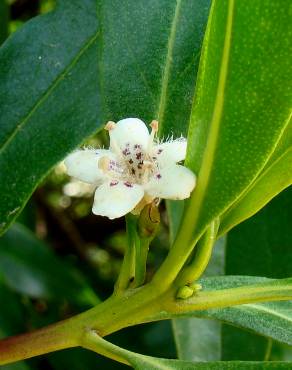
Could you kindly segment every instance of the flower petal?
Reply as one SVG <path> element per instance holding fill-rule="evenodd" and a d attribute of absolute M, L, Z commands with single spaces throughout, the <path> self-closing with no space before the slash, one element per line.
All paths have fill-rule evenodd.
<path fill-rule="evenodd" d="M 194 188 L 196 183 L 196 178 L 192 171 L 185 167 L 180 165 L 173 165 L 163 169 L 158 173 L 154 176 L 151 179 L 144 187 L 146 194 L 153 197 L 168 199 L 173 199 L 177 200 L 181 199 L 185 199 L 189 197 L 191 192 Z"/>
<path fill-rule="evenodd" d="M 94 202 L 92 210 L 94 214 L 98 215 L 105 216 L 111 219 L 117 218 L 123 216 L 133 210 L 143 197 L 144 193 L 142 186 L 136 184 L 132 184 L 125 182 L 119 181 L 112 181 L 103 184 L 97 189 L 95 193 Z"/>
<path fill-rule="evenodd" d="M 167 142 L 161 144 L 155 145 L 153 149 L 152 156 L 158 163 L 160 167 L 166 167 L 173 164 L 181 161 L 185 159 L 186 153 L 187 141 L 184 137 Z"/>
<path fill-rule="evenodd" d="M 72 153 L 65 158 L 64 162 L 67 169 L 67 173 L 71 176 L 76 178 L 82 181 L 92 184 L 99 184 L 103 182 L 106 178 L 106 177 L 102 170 L 99 169 L 98 164 L 99 159 L 105 156 L 112 157 L 112 153 L 108 150 L 102 149 L 87 149 L 83 150 L 78 150 Z"/>
<path fill-rule="evenodd" d="M 144 122 L 137 118 L 129 118 L 118 121 L 115 126 L 115 127 L 109 130 L 110 140 L 110 147 L 112 151 L 116 152 L 116 146 L 122 152 L 130 147 L 130 149 L 136 146 L 140 146 L 143 151 L 147 150 L 149 139 L 149 132 Z"/>

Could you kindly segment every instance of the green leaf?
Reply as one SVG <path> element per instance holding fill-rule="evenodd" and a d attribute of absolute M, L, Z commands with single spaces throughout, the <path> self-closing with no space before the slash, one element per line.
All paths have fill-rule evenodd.
<path fill-rule="evenodd" d="M 133 359 L 131 363 L 135 369 L 156 370 L 169 370 L 173 369 L 180 370 L 192 370 L 190 369 L 199 370 L 252 370 L 279 369 L 283 369 L 288 370 L 292 363 L 288 362 L 254 362 L 232 361 L 228 362 L 224 361 L 220 362 L 190 362 L 174 360 L 160 359 L 149 357 L 144 356 L 143 358 Z"/>
<path fill-rule="evenodd" d="M 42 242 L 35 237 L 33 233 L 23 226 L 19 224 L 15 224 L 0 240 L 0 271 L 3 275 L 7 284 L 15 291 L 35 298 L 42 298 L 61 301 L 65 299 L 72 303 L 82 305 L 96 305 L 99 301 L 93 290 L 89 287 L 80 272 L 64 261 L 57 258 L 49 248 Z"/>
<path fill-rule="evenodd" d="M 287 362 L 242 362 L 238 361 L 230 362 L 191 362 L 175 360 L 171 360 L 147 356 L 132 352 L 129 351 L 108 342 L 97 336 L 95 332 L 90 332 L 84 340 L 84 347 L 118 360 L 118 361 L 130 364 L 134 369 L 153 370 L 166 370 L 177 369 L 181 370 L 184 369 L 188 370 L 192 369 L 221 370 L 238 370 L 245 369 L 247 370 L 252 369 L 256 370 L 263 369 L 286 369 L 292 364 Z"/>
<path fill-rule="evenodd" d="M 177 350 L 177 355 L 180 360 L 197 361 L 211 361 L 220 360 L 221 356 L 221 327 L 220 323 L 213 320 L 207 320 L 195 318 L 188 318 L 184 319 L 178 319 L 172 320 L 173 329 Z"/>
<path fill-rule="evenodd" d="M 289 188 L 280 194 L 275 198 L 255 216 L 238 226 L 228 234 L 227 242 L 226 273 L 232 275 L 236 274 L 245 275 L 259 275 L 271 278 L 284 278 L 291 275 L 292 257 L 292 251 L 291 247 L 292 243 L 291 225 L 292 211 L 292 188 Z"/>
<path fill-rule="evenodd" d="M 292 122 L 291 120 L 282 136 L 278 145 L 272 156 L 260 174 L 239 199 L 225 212 L 221 218 L 218 235 L 224 234 L 236 225 L 250 217 L 258 211 L 275 196 L 292 183 Z"/>
<path fill-rule="evenodd" d="M 262 335 L 290 345 L 292 344 L 292 301 L 278 301 L 280 302 L 246 304 L 219 309 L 211 309 L 203 311 L 194 311 L 183 314 L 178 314 L 172 315 L 169 317 L 197 317 L 215 319 L 240 327 L 245 328 Z M 201 283 L 203 287 L 204 291 L 213 290 L 218 290 L 227 288 L 243 286 L 258 283 L 267 282 L 272 279 L 261 278 L 257 277 L 239 276 L 222 276 L 202 279 Z M 278 283 L 281 284 L 281 279 Z"/>
<path fill-rule="evenodd" d="M 116 120 L 126 117 L 139 117 L 149 123 L 154 119 L 158 119 L 160 123 L 160 134 L 165 135 L 186 133 L 194 89 L 195 77 L 199 59 L 201 44 L 207 19 L 210 0 L 185 1 L 181 0 L 131 0 L 124 2 L 117 0 L 101 2 L 99 13 L 102 21 L 102 49 L 101 53 L 102 91 L 106 108 L 105 119 Z"/>
<path fill-rule="evenodd" d="M 225 211 L 245 190 L 254 180 L 266 165 L 290 119 L 291 113 L 291 91 L 290 86 L 292 67 L 290 55 L 292 50 L 292 31 L 290 24 L 291 3 L 284 0 L 267 2 L 263 0 L 253 2 L 214 0 L 212 7 L 204 41 L 193 108 L 190 123 L 187 165 L 199 174 L 197 187 L 192 196 L 187 213 L 189 217 L 186 227 L 190 228 L 198 236 L 206 228 L 210 221 Z"/>
<path fill-rule="evenodd" d="M 222 360 L 227 360 L 232 361 L 236 360 L 245 361 L 268 361 L 270 360 L 269 356 L 271 351 L 272 339 L 257 335 L 248 331 L 237 328 L 233 326 L 222 324 Z"/>
<path fill-rule="evenodd" d="M 101 122 L 97 123 L 99 111 L 98 84 L 98 63 L 97 58 L 98 32 L 96 0 L 72 1 L 60 0 L 56 11 L 34 18 L 8 39 L 0 49 L 0 159 L 0 232 L 4 231 L 22 209 L 32 192 L 50 169 L 87 136 L 97 130 Z"/>
<path fill-rule="evenodd" d="M 227 323 L 244 328 L 246 328 L 260 334 L 274 339 L 287 344 L 292 345 L 292 317 L 291 313 L 292 307 L 292 302 L 279 302 L 275 303 L 263 303 L 240 305 L 229 308 L 216 310 L 211 310 L 201 314 L 200 317 L 215 318 Z"/>
<path fill-rule="evenodd" d="M 256 215 L 229 232 L 227 240 L 226 274 L 231 275 L 237 274 L 244 275 L 255 275 L 259 274 L 271 278 L 282 278 L 291 275 L 292 255 L 292 251 L 291 247 L 292 243 L 291 225 L 292 213 L 292 188 L 286 190 L 276 197 L 264 208 Z M 272 343 L 267 343 L 267 339 L 244 332 L 240 332 L 236 329 L 224 327 L 222 335 L 223 339 L 223 352 L 231 354 L 231 347 L 233 347 L 234 357 L 223 357 L 223 359 L 257 360 L 264 359 L 265 354 L 264 341 L 268 350 Z M 249 345 L 242 346 L 243 341 Z M 292 327 L 292 320 L 289 326 Z"/>
<path fill-rule="evenodd" d="M 250 362 L 232 361 L 228 362 L 224 361 L 220 362 L 191 362 L 174 360 L 160 359 L 152 357 L 147 356 L 140 357 L 138 358 L 135 356 L 130 362 L 135 369 L 156 370 L 169 370 L 173 369 L 182 370 L 192 370 L 190 369 L 199 370 L 244 370 L 279 369 L 283 369 L 287 370 L 292 363 L 286 362 Z"/>

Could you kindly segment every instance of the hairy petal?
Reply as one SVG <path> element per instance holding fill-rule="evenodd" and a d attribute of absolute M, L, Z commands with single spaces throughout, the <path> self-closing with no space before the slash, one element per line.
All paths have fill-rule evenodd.
<path fill-rule="evenodd" d="M 125 182 L 112 180 L 103 184 L 97 189 L 95 193 L 94 202 L 92 210 L 94 214 L 98 215 L 105 216 L 111 219 L 117 218 L 123 216 L 133 210 L 143 197 L 144 193 L 142 186 L 136 184 L 132 184 Z"/>
<path fill-rule="evenodd" d="M 186 153 L 187 142 L 185 138 L 179 138 L 174 140 L 156 145 L 154 146 L 152 154 L 152 157 L 155 157 L 160 167 L 167 167 L 172 165 L 185 159 Z"/>
<path fill-rule="evenodd" d="M 117 122 L 115 127 L 109 131 L 110 139 L 110 147 L 115 153 L 117 145 L 121 152 L 127 148 L 127 144 L 130 148 L 131 151 L 135 145 L 141 146 L 142 150 L 146 152 L 149 140 L 149 132 L 144 122 L 137 118 L 127 118 Z"/>
<path fill-rule="evenodd" d="M 82 150 L 78 150 L 72 153 L 65 158 L 64 162 L 67 169 L 67 173 L 71 176 L 76 178 L 82 181 L 92 184 L 99 184 L 103 182 L 106 178 L 106 177 L 102 170 L 99 170 L 98 163 L 101 158 L 105 156 L 112 157 L 112 153 L 108 150 L 102 149 L 86 149 Z"/>
<path fill-rule="evenodd" d="M 179 200 L 188 198 L 190 194 L 194 188 L 196 183 L 196 178 L 192 171 L 185 167 L 180 165 L 173 165 L 166 168 L 160 169 L 162 170 L 150 179 L 150 180 L 144 187 L 146 194 L 152 197 Z"/>

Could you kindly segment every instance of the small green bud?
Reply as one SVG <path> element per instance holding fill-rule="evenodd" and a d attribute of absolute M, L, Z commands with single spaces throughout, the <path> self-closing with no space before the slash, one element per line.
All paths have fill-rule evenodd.
<path fill-rule="evenodd" d="M 186 285 L 180 288 L 179 289 L 177 293 L 177 298 L 181 299 L 185 299 L 189 298 L 194 294 L 194 290 L 190 287 Z"/>
<path fill-rule="evenodd" d="M 189 286 L 190 285 L 186 285 L 178 289 L 177 298 L 184 299 L 190 298 L 192 296 L 202 289 L 202 285 L 198 283 L 194 283 Z"/>

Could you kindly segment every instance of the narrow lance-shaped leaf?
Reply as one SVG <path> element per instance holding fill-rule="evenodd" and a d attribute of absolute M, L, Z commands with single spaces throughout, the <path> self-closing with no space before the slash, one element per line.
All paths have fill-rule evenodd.
<path fill-rule="evenodd" d="M 186 133 L 194 90 L 195 78 L 199 59 L 201 44 L 207 19 L 210 1 L 206 0 L 185 1 L 181 0 L 131 0 L 124 2 L 117 0 L 100 2 L 99 14 L 102 22 L 102 47 L 100 64 L 102 73 L 102 90 L 106 107 L 105 119 L 116 120 L 127 117 L 138 117 L 149 123 L 154 119 L 158 119 L 160 124 L 160 135 L 166 136 L 172 134 L 178 135 Z"/>
<path fill-rule="evenodd" d="M 18 214 L 37 185 L 54 164 L 60 160 L 86 137 L 98 128 L 99 99 L 98 94 L 98 65 L 97 61 L 98 29 L 96 0 L 72 1 L 60 0 L 54 12 L 33 19 L 7 40 L 0 49 L 0 178 L 0 232 L 4 231 Z"/>
<path fill-rule="evenodd" d="M 226 210 L 244 191 L 256 177 L 266 164 L 289 121 L 292 96 L 290 86 L 290 80 L 292 65 L 290 56 L 292 48 L 290 18 L 291 4 L 284 0 L 269 2 L 262 0 L 254 2 L 230 0 L 214 0 L 204 42 L 193 109 L 190 123 L 187 165 L 199 174 L 197 187 L 193 195 L 187 211 L 189 221 L 185 224 L 198 236 L 212 219 Z"/>
<path fill-rule="evenodd" d="M 250 217 L 258 211 L 275 196 L 292 183 L 292 122 L 291 120 L 284 132 L 273 154 L 264 168 L 255 180 L 246 190 L 242 195 L 221 217 L 220 227 L 218 235 L 224 234 L 239 223 Z"/>

